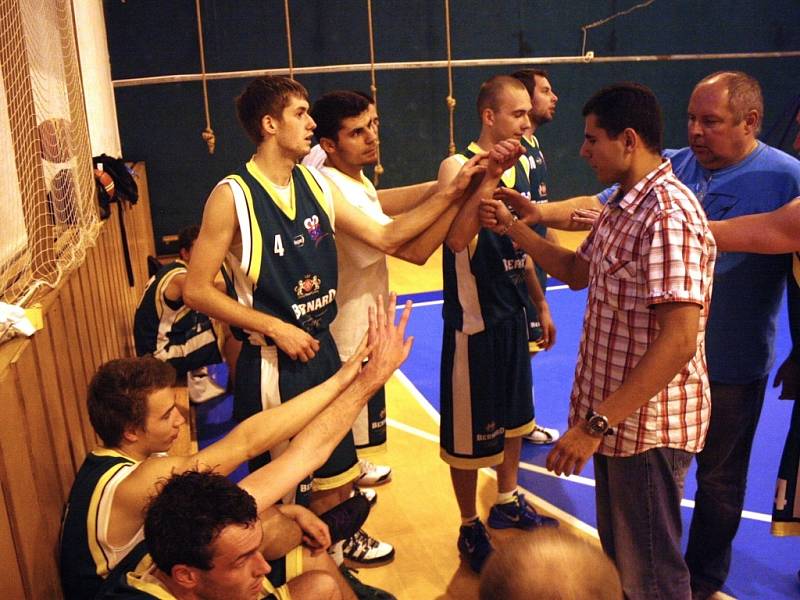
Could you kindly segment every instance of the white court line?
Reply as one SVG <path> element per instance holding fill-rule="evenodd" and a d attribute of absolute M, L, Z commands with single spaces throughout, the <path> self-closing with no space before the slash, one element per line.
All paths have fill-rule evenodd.
<path fill-rule="evenodd" d="M 425 412 L 432 418 L 436 425 L 439 425 L 441 418 L 439 413 L 400 369 L 397 369 L 394 374 Z M 438 438 L 436 440 L 438 443 Z"/>
<path fill-rule="evenodd" d="M 401 383 L 418 403 L 432 418 L 438 425 L 440 421 L 440 415 L 428 400 L 404 374 L 398 369 L 395 373 Z M 519 465 L 521 469 L 550 477 L 559 478 L 571 482 L 592 487 L 595 487 L 595 480 L 578 475 L 572 475 L 568 477 L 561 475 L 557 475 L 543 467 L 521 461 Z M 438 443 L 439 437 L 401 423 L 392 419 L 386 421 L 391 425 L 412 434 Z M 768 523 L 772 521 L 771 515 L 743 509 L 741 518 Z M 681 506 L 692 509 L 695 507 L 695 501 L 691 499 L 682 499 Z M 583 525 L 578 525 L 570 521 L 573 525 L 586 531 L 585 527 L 592 529 L 589 525 L 569 515 L 573 519 Z M 553 510 L 568 515 L 553 505 Z M 543 503 L 548 504 L 544 500 L 537 496 Z"/>
<path fill-rule="evenodd" d="M 526 492 L 536 498 L 537 504 L 560 520 L 592 536 L 597 537 L 597 529 L 582 521 L 576 517 L 519 486 Z M 434 420 L 438 424 L 440 420 L 440 415 L 427 399 L 405 375 L 398 369 L 395 374 L 406 389 L 419 404 Z M 408 433 L 438 444 L 439 436 L 418 429 L 390 418 L 387 418 L 387 424 Z M 489 468 L 483 468 L 483 473 L 496 480 L 496 472 Z M 519 467 L 530 470 L 540 469 L 540 467 L 521 462 Z"/>

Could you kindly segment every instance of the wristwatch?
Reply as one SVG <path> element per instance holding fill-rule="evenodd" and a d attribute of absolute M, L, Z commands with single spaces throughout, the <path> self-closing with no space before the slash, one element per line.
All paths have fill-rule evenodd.
<path fill-rule="evenodd" d="M 590 408 L 586 415 L 585 428 L 587 433 L 595 437 L 600 437 L 613 434 L 613 430 L 611 428 L 607 417 L 596 413 L 592 410 Z"/>

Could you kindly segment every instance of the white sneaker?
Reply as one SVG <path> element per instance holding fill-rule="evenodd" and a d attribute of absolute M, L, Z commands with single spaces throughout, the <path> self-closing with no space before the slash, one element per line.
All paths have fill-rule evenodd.
<path fill-rule="evenodd" d="M 350 538 L 344 542 L 343 552 L 345 563 L 357 566 L 364 567 L 379 566 L 392 561 L 394 557 L 395 551 L 392 545 L 375 539 L 370 536 L 361 528 Z"/>
<path fill-rule="evenodd" d="M 525 439 L 535 444 L 542 445 L 551 444 L 558 440 L 560 436 L 559 430 L 552 428 L 548 428 L 537 425 L 535 425 L 533 430 L 522 438 Z"/>
<path fill-rule="evenodd" d="M 374 506 L 377 501 L 377 493 L 374 489 L 366 487 L 353 486 L 353 490 L 349 496 L 352 497 L 359 493 L 364 496 L 369 502 L 370 506 Z"/>
<path fill-rule="evenodd" d="M 391 481 L 391 467 L 384 465 L 376 465 L 362 458 L 359 462 L 362 474 L 355 482 L 357 485 L 372 486 L 380 485 Z"/>

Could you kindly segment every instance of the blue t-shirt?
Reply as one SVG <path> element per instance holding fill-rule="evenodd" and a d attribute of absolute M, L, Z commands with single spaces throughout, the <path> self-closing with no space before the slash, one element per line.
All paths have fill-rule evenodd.
<path fill-rule="evenodd" d="M 706 348 L 710 379 L 716 382 L 732 384 L 745 384 L 766 376 L 774 363 L 774 343 L 777 316 L 790 263 L 789 255 L 763 255 L 744 253 L 720 252 L 716 259 L 711 306 L 706 335 Z M 723 220 L 745 215 L 773 211 L 800 195 L 800 161 L 779 150 L 759 142 L 757 148 L 743 160 L 727 168 L 710 171 L 701 166 L 690 149 L 664 150 L 664 156 L 671 159 L 674 172 L 683 183 L 693 191 L 702 205 L 709 220 Z M 597 195 L 604 204 L 618 188 L 614 186 Z"/>

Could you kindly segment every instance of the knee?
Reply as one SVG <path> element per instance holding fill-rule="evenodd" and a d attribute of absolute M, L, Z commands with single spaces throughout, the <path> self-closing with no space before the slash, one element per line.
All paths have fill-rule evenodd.
<path fill-rule="evenodd" d="M 291 597 L 295 600 L 342 600 L 341 590 L 335 579 L 330 573 L 323 571 L 310 571 L 289 582 L 289 586 Z M 291 583 L 295 583 L 294 587 Z"/>

